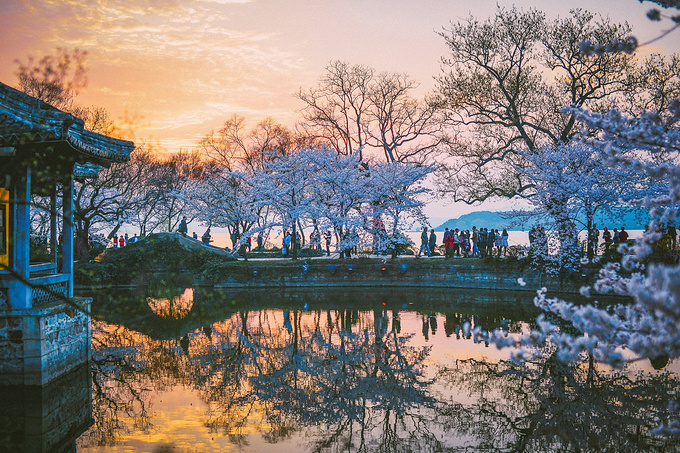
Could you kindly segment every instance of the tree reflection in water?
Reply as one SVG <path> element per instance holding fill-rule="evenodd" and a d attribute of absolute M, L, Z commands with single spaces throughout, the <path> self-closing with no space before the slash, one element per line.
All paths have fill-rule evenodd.
<path fill-rule="evenodd" d="M 654 433 L 655 428 L 669 419 L 668 402 L 678 397 L 679 384 L 677 376 L 670 373 L 619 372 L 598 370 L 595 362 L 587 359 L 578 364 L 567 364 L 557 359 L 553 350 L 545 354 L 546 358 L 535 362 L 460 360 L 454 366 L 441 368 L 437 378 L 450 389 L 462 392 L 474 402 L 470 404 L 463 404 L 452 399 L 440 408 L 441 420 L 453 434 L 469 437 L 474 451 L 540 452 L 553 451 L 576 452 L 679 451 L 679 444 Z"/>
<path fill-rule="evenodd" d="M 130 434 L 164 429 L 152 425 L 151 408 L 156 393 L 181 387 L 194 390 L 206 405 L 200 419 L 207 432 L 246 450 L 256 434 L 269 444 L 285 443 L 309 451 L 639 451 L 673 451 L 676 447 L 655 436 L 652 431 L 666 415 L 666 402 L 677 393 L 677 377 L 668 373 L 633 379 L 624 374 L 599 371 L 592 362 L 576 366 L 562 364 L 551 356 L 540 363 L 518 364 L 496 358 L 487 360 L 467 359 L 476 346 L 466 332 L 465 323 L 489 329 L 501 326 L 512 333 L 528 328 L 525 319 L 535 319 L 535 314 L 517 307 L 517 303 L 475 306 L 469 302 L 438 303 L 437 299 L 421 301 L 422 309 L 405 311 L 403 300 L 417 300 L 411 293 L 404 297 L 391 296 L 396 303 L 377 302 L 366 297 L 358 298 L 369 311 L 339 300 L 326 300 L 309 311 L 299 309 L 305 296 L 288 297 L 285 301 L 219 298 L 212 304 L 199 301 L 184 302 L 190 313 L 162 318 L 163 309 L 153 316 L 145 295 L 135 294 L 126 302 L 116 295 L 114 304 L 98 307 L 107 321 L 134 326 L 135 330 L 99 321 L 93 324 L 93 398 L 95 426 L 79 440 L 81 448 L 116 444 Z M 441 358 L 449 352 L 454 358 Z"/>

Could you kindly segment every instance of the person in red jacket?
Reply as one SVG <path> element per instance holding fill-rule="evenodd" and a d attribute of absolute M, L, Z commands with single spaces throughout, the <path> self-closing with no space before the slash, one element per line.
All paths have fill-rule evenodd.
<path fill-rule="evenodd" d="M 619 242 L 622 244 L 626 242 L 628 240 L 629 236 L 624 227 L 622 226 L 620 231 L 619 234 Z"/>

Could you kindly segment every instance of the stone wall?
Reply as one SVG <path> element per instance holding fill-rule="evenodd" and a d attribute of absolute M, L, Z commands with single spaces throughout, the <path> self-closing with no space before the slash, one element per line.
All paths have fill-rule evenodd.
<path fill-rule="evenodd" d="M 11 386 L 0 386 L 3 397 L 0 402 L 0 451 L 15 452 L 43 452 L 47 453 L 76 452 L 75 441 L 92 423 L 92 399 L 91 378 L 89 363 L 86 363 L 50 383 L 45 387 Z"/>
<path fill-rule="evenodd" d="M 42 386 L 90 359 L 90 325 L 89 308 L 91 299 L 81 299 L 77 301 L 80 310 L 62 302 L 54 303 L 38 308 L 22 310 L 0 310 L 0 385 L 19 385 Z"/>
<path fill-rule="evenodd" d="M 576 293 L 583 282 L 578 275 L 571 279 L 549 277 L 535 270 L 522 270 L 509 267 L 495 268 L 485 263 L 478 265 L 424 259 L 416 260 L 390 260 L 382 261 L 357 259 L 340 261 L 319 260 L 273 263 L 259 263 L 255 260 L 230 266 L 218 280 L 210 282 L 196 279 L 197 286 L 210 286 L 231 288 L 246 287 L 332 287 L 336 286 L 367 287 L 416 287 L 420 286 L 450 288 L 466 288 L 504 290 L 534 291 L 544 286 L 553 292 Z M 521 277 L 523 285 L 518 282 Z"/>

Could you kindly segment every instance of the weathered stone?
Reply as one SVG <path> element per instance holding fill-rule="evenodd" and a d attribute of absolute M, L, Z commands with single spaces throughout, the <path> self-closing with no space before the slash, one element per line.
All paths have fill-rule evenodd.
<path fill-rule="evenodd" d="M 493 263 L 465 263 L 445 262 L 441 259 L 400 259 L 388 261 L 353 259 L 341 261 L 312 260 L 303 268 L 304 262 L 293 262 L 269 263 L 263 266 L 254 261 L 247 264 L 239 263 L 226 269 L 225 274 L 216 282 L 196 280 L 197 287 L 202 285 L 229 288 L 252 287 L 335 287 L 342 286 L 365 287 L 432 287 L 524 291 L 534 291 L 546 285 L 551 291 L 577 293 L 583 282 L 549 277 L 535 270 L 526 270 L 514 269 L 508 265 L 496 268 Z M 520 277 L 527 283 L 523 286 L 517 282 Z"/>
<path fill-rule="evenodd" d="M 3 377 L 1 382 L 8 384 L 44 385 L 89 359 L 89 316 L 81 311 L 66 313 L 54 305 L 48 308 L 25 310 L 25 315 L 17 316 L 15 311 L 9 317 L 0 310 L 0 319 L 7 319 L 7 327 L 0 331 L 0 360 L 0 373 Z M 89 300 L 83 300 L 84 307 L 89 306 Z M 22 364 L 20 368 L 16 363 Z"/>
<path fill-rule="evenodd" d="M 11 343 L 13 343 L 17 344 L 22 343 L 23 339 L 23 332 L 20 330 L 13 330 L 9 332 L 8 338 Z"/>
<path fill-rule="evenodd" d="M 92 415 L 89 364 L 84 365 L 43 387 L 13 386 L 1 387 L 0 391 L 4 396 L 0 401 L 0 451 L 9 451 L 44 452 L 63 451 L 64 446 L 73 445 L 75 439 L 92 424 Z"/>

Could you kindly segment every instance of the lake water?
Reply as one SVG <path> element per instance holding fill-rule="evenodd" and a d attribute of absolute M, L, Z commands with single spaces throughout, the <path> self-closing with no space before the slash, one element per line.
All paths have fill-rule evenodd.
<path fill-rule="evenodd" d="M 655 374 L 647 363 L 621 374 L 595 364 L 564 365 L 555 359 L 548 349 L 544 360 L 519 365 L 508 360 L 510 351 L 475 342 L 463 332 L 466 323 L 486 329 L 502 328 L 511 335 L 529 330 L 538 313 L 528 293 L 437 290 L 334 289 L 330 290 L 239 290 L 217 291 L 189 287 L 169 287 L 158 281 L 145 290 L 89 292 L 94 298 L 92 389 L 93 425 L 76 440 L 77 452 L 329 452 L 596 451 L 678 451 L 679 446 L 656 437 L 651 431 L 665 417 L 666 404 L 679 388 L 677 374 Z"/>

